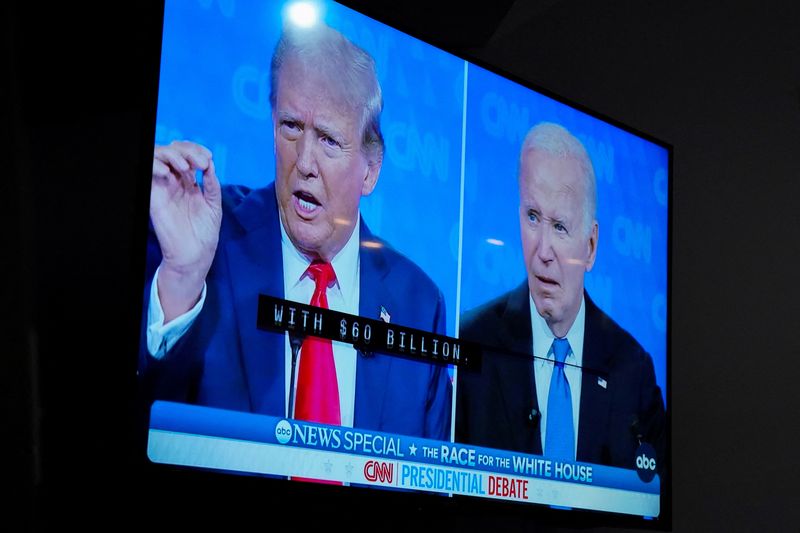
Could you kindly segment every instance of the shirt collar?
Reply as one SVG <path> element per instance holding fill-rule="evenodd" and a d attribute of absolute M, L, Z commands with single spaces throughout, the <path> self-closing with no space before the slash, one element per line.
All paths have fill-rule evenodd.
<path fill-rule="evenodd" d="M 533 343 L 533 353 L 536 358 L 535 364 L 543 365 L 547 364 L 547 360 L 554 360 L 554 355 L 551 349 L 552 343 L 555 338 L 546 321 L 537 311 L 533 299 L 529 294 Z M 585 325 L 585 300 L 582 295 L 579 311 L 573 324 L 567 333 L 566 337 L 570 344 L 571 352 L 566 358 L 566 362 L 573 365 L 582 366 L 583 345 Z"/>
<path fill-rule="evenodd" d="M 343 294 L 350 294 L 358 279 L 359 246 L 360 238 L 360 222 L 357 222 L 351 235 L 344 247 L 332 259 L 331 264 L 336 275 L 336 285 Z M 291 286 L 295 286 L 302 280 L 311 261 L 296 248 L 287 234 L 282 221 L 279 216 L 280 223 L 282 250 L 284 259 L 285 279 L 290 280 Z M 360 214 L 357 220 L 360 221 Z"/>

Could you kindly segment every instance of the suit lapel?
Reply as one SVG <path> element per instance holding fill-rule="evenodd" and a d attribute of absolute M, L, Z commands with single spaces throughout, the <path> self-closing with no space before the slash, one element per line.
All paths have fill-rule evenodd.
<path fill-rule="evenodd" d="M 518 449 L 537 454 L 542 454 L 540 432 L 538 423 L 528 423 L 528 417 L 534 409 L 538 410 L 532 354 L 532 334 L 528 285 L 525 281 L 521 286 L 510 293 L 500 327 L 506 330 L 499 336 L 506 341 L 505 349 L 510 353 L 500 355 L 506 362 L 496 366 L 499 388 L 505 406 L 505 410 L 510 427 L 519 427 L 520 423 L 524 424 L 525 431 L 515 433 L 523 440 L 517 443 Z"/>
<path fill-rule="evenodd" d="M 380 354 L 366 356 L 358 350 L 357 363 L 354 421 L 354 426 L 376 428 L 380 426 L 387 387 L 383 386 L 378 387 L 372 385 L 389 383 L 390 371 L 393 361 L 393 357 Z M 361 245 L 362 242 L 375 240 L 362 220 L 360 228 L 359 266 L 360 270 L 359 305 L 359 315 L 371 319 L 379 319 L 380 307 L 388 305 L 391 313 L 391 304 L 394 300 L 384 279 L 388 275 L 389 267 L 379 249 Z"/>
<path fill-rule="evenodd" d="M 586 293 L 584 293 L 586 306 L 583 361 L 577 457 L 579 461 L 601 462 L 606 430 L 608 423 L 611 389 L 615 384 L 609 381 L 609 354 L 604 343 L 604 337 L 602 333 L 602 323 L 599 310 Z"/>
<path fill-rule="evenodd" d="M 234 311 L 237 315 L 243 372 L 246 377 L 252 411 L 283 416 L 285 411 L 285 335 L 258 330 L 256 326 L 258 294 L 264 294 L 284 298 L 282 251 L 274 184 L 263 190 L 254 192 L 247 196 L 232 214 L 244 230 L 241 235 L 228 241 L 226 247 L 227 266 L 234 300 Z"/>

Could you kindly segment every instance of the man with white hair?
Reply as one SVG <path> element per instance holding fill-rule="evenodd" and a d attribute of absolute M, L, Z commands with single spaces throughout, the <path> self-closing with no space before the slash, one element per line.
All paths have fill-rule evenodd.
<path fill-rule="evenodd" d="M 383 103 L 373 58 L 334 29 L 323 25 L 308 29 L 286 27 L 271 60 L 271 101 L 274 144 L 275 181 L 260 189 L 219 185 L 211 152 L 194 142 L 178 142 L 154 148 L 150 214 L 155 238 L 148 255 L 150 274 L 148 314 L 144 321 L 140 372 L 148 397 L 437 439 L 449 438 L 452 390 L 446 368 L 437 364 L 357 351 L 352 345 L 308 336 L 296 360 L 288 335 L 256 329 L 258 298 L 262 294 L 376 319 L 382 318 L 407 327 L 444 334 L 446 309 L 441 291 L 418 266 L 369 231 L 359 213 L 360 198 L 371 193 L 378 180 L 385 148 L 379 122 Z M 195 181 L 195 171 L 203 171 L 202 188 Z"/>
<path fill-rule="evenodd" d="M 519 170 L 519 221 L 527 278 L 519 287 L 465 314 L 461 321 L 460 338 L 482 344 L 484 351 L 482 367 L 477 373 L 459 369 L 457 386 L 456 441 L 478 445 L 542 455 L 569 461 L 580 461 L 634 468 L 637 448 L 645 442 L 655 447 L 660 470 L 665 454 L 665 415 L 661 392 L 656 383 L 652 359 L 635 339 L 595 305 L 584 288 L 584 275 L 594 266 L 600 229 L 596 216 L 596 185 L 592 162 L 580 141 L 559 124 L 543 123 L 531 128 L 521 148 Z"/>

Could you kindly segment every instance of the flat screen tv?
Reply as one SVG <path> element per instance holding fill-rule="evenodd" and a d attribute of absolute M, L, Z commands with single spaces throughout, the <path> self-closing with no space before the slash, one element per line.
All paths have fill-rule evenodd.
<path fill-rule="evenodd" d="M 232 482 L 245 476 L 264 490 L 303 490 L 319 500 L 359 493 L 382 499 L 446 509 L 512 510 L 525 516 L 666 527 L 670 516 L 669 265 L 671 178 L 671 146 L 505 74 L 433 46 L 338 3 L 330 2 L 165 2 L 138 371 L 146 420 L 146 453 L 150 468 L 195 472 Z"/>

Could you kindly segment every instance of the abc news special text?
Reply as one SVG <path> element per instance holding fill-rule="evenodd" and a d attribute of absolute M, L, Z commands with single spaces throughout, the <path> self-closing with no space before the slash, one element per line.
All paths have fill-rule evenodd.
<path fill-rule="evenodd" d="M 637 453 L 637 471 L 602 465 L 554 460 L 541 456 L 362 429 L 320 424 L 272 416 L 156 400 L 151 409 L 148 456 L 153 462 L 249 473 L 331 480 L 353 485 L 373 485 L 429 492 L 608 511 L 658 517 L 660 510 L 660 480 L 655 467 L 654 450 L 644 443 Z"/>
<path fill-rule="evenodd" d="M 495 497 L 526 501 L 530 500 L 531 478 L 589 484 L 593 482 L 593 465 L 556 461 L 542 457 L 511 454 L 506 452 L 490 453 L 486 450 L 461 445 L 332 426 L 326 426 L 282 419 L 275 425 L 275 437 L 278 442 L 285 445 L 344 452 L 377 457 L 381 459 L 368 461 L 363 465 L 363 475 L 367 482 L 403 488 L 457 494 Z"/>

